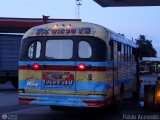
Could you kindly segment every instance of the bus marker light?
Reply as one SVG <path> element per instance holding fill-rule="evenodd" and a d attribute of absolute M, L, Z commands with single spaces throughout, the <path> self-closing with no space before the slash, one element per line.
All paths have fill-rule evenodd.
<path fill-rule="evenodd" d="M 40 68 L 39 64 L 35 63 L 32 65 L 32 69 L 34 70 L 38 70 Z"/>
<path fill-rule="evenodd" d="M 82 63 L 78 64 L 78 70 L 81 70 L 82 71 L 86 69 L 86 65 Z"/>
<path fill-rule="evenodd" d="M 69 24 L 68 23 L 67 28 L 71 28 L 71 25 Z"/>
<path fill-rule="evenodd" d="M 54 29 L 58 28 L 58 24 L 57 24 L 53 26 Z"/>
<path fill-rule="evenodd" d="M 63 24 L 62 23 L 61 28 L 64 28 L 66 26 Z"/>

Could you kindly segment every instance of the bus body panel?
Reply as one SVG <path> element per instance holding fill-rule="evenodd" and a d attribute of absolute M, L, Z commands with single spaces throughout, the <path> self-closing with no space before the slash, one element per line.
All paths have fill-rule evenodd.
<path fill-rule="evenodd" d="M 112 67 L 108 65 L 110 64 L 109 62 L 107 66 L 107 63 L 108 62 L 84 62 L 83 60 L 83 63 L 91 65 L 97 65 L 95 66 L 91 66 L 93 67 L 92 70 L 88 71 L 80 71 L 76 68 L 79 63 L 81 63 L 82 62 L 77 62 L 77 64 L 73 66 L 73 69 L 75 69 L 75 71 L 66 71 L 60 70 L 62 71 L 44 70 L 36 70 L 28 69 L 27 67 L 29 64 L 28 63 L 39 63 L 40 66 L 43 66 L 43 62 L 37 62 L 39 61 L 31 62 L 26 62 L 20 61 L 19 64 L 20 64 L 19 71 L 19 79 L 20 89 L 24 89 L 24 88 L 26 89 L 31 87 L 32 89 L 32 81 L 36 81 L 39 83 L 38 81 L 41 81 L 41 83 L 39 87 L 33 83 L 33 89 L 35 85 L 35 90 L 36 88 L 40 88 L 43 90 L 56 90 L 56 89 L 64 91 L 67 90 L 72 90 L 76 92 L 78 95 L 78 93 L 82 93 L 83 91 L 87 94 L 90 93 L 98 92 L 102 92 L 107 88 L 107 84 L 109 80 L 106 77 L 106 69 L 112 69 Z M 67 86 L 67 84 L 71 84 L 73 83 L 69 81 L 68 83 L 58 83 L 63 85 L 61 86 L 56 86 L 52 85 L 55 83 L 51 83 L 51 86 L 44 86 L 45 81 L 43 80 L 47 80 L 49 75 L 50 79 L 54 79 L 54 80 L 56 79 L 51 77 L 61 77 L 59 76 L 54 76 L 54 73 L 62 75 L 64 75 L 65 76 L 61 76 L 62 79 L 62 77 L 67 80 L 73 80 L 74 78 L 73 84 L 75 81 L 75 85 L 72 87 Z M 21 81 L 25 81 L 26 82 L 25 86 L 21 87 L 24 82 Z M 59 65 L 55 67 L 62 67 Z M 55 63 L 53 62 L 49 62 L 53 64 Z M 45 62 L 45 68 L 47 66 Z M 105 64 L 106 66 L 101 66 Z M 96 69 L 97 69 L 97 71 L 93 70 Z M 53 69 L 55 69 L 54 67 L 53 65 Z M 48 77 L 47 75 L 45 74 L 48 74 Z M 67 79 L 65 78 L 66 76 L 67 78 Z M 68 69 L 70 69 L 69 67 Z M 99 72 L 98 70 L 99 68 Z M 49 82 L 48 84 L 50 84 Z M 32 64 L 30 65 L 31 66 Z M 88 90 L 88 93 L 87 92 Z"/>
<path fill-rule="evenodd" d="M 47 71 L 41 70 L 27 70 L 28 68 L 27 67 L 28 63 L 38 63 L 43 66 L 44 63 L 35 61 L 36 62 L 26 62 L 20 61 L 19 80 L 19 89 L 22 90 L 22 88 L 25 92 L 24 93 L 20 93 L 19 99 L 20 103 L 25 104 L 35 104 L 50 105 L 54 105 L 80 107 L 99 107 L 109 103 L 111 99 L 111 91 L 112 89 L 110 84 L 111 84 L 106 78 L 106 69 L 111 69 L 110 63 L 104 62 L 86 62 L 82 61 L 87 65 L 93 65 L 93 70 L 91 71 L 77 71 L 79 70 L 72 71 L 59 71 L 45 70 Z M 47 80 L 45 75 L 45 78 L 44 76 L 44 72 L 52 73 L 56 72 L 61 73 L 69 72 L 74 78 L 73 86 L 69 86 L 69 88 L 67 85 L 59 86 L 58 87 L 50 85 L 51 86 L 45 86 L 44 84 L 44 80 Z M 68 96 L 67 99 L 66 98 L 64 102 L 64 96 Z M 82 62 L 76 62 L 76 66 L 80 63 Z M 52 65 L 56 63 L 55 62 L 50 62 L 50 64 L 52 63 Z M 99 71 L 95 71 L 94 69 L 99 69 Z M 91 96 L 98 96 L 93 98 Z M 24 67 L 21 66 L 26 66 L 26 70 Z M 45 97 L 47 93 L 48 97 Z M 60 97 L 56 98 L 58 97 L 56 96 L 62 96 Z M 75 76 L 75 71 L 76 71 L 76 75 Z M 102 99 L 97 99 L 97 98 L 101 98 Z M 47 65 L 46 63 L 45 61 L 45 65 Z M 55 98 L 56 100 L 53 99 Z"/>

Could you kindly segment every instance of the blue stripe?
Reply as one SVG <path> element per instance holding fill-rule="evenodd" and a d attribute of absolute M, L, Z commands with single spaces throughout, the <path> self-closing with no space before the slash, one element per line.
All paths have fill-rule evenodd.
<path fill-rule="evenodd" d="M 76 83 L 76 90 L 78 91 L 79 90 L 94 91 L 103 91 L 107 89 L 108 89 L 106 82 L 98 82 L 96 81 L 92 82 L 94 81 L 89 81 L 77 80 Z"/>
<path fill-rule="evenodd" d="M 100 100 L 106 98 L 104 96 L 98 95 L 86 95 L 88 96 L 84 95 L 70 95 L 56 94 L 40 94 L 26 93 L 19 93 L 21 97 L 48 97 L 49 98 L 54 97 L 55 100 L 55 98 L 60 99 L 72 98 L 81 99 L 89 99 L 87 98 L 91 99 L 95 99 Z"/>
<path fill-rule="evenodd" d="M 42 81 L 40 80 L 19 80 L 18 83 L 19 85 L 19 89 L 41 89 L 41 85 Z M 30 85 L 26 85 L 28 84 L 26 83 L 30 81 L 34 83 L 30 83 Z M 31 85 L 32 84 L 34 85 Z"/>
<path fill-rule="evenodd" d="M 55 86 L 51 85 L 46 87 L 46 85 L 45 87 L 42 80 L 19 80 L 19 89 L 35 89 L 50 90 L 73 90 L 78 91 L 82 90 L 91 91 L 103 91 L 110 88 L 109 87 L 107 84 L 107 82 L 102 82 L 92 81 L 78 80 L 74 80 L 77 82 L 72 85 L 68 86 L 63 85 L 65 86 Z"/>
<path fill-rule="evenodd" d="M 45 64 L 46 65 L 75 65 L 75 62 L 73 61 L 64 61 L 66 62 L 62 61 L 19 61 L 19 65 L 24 65 L 37 63 L 41 65 Z"/>
<path fill-rule="evenodd" d="M 37 63 L 41 65 L 45 65 L 43 64 L 48 65 L 77 65 L 81 63 L 83 63 L 87 65 L 100 66 L 112 66 L 113 62 L 97 62 L 87 61 L 89 62 L 83 61 L 19 61 L 19 65 L 25 65 L 30 64 Z"/>
<path fill-rule="evenodd" d="M 113 62 L 87 62 L 83 61 L 79 62 L 80 61 L 76 62 L 76 66 L 77 65 L 81 63 L 83 63 L 87 65 L 100 66 L 112 66 Z"/>
<path fill-rule="evenodd" d="M 131 77 L 130 79 L 128 78 L 124 78 L 126 79 L 122 79 L 111 81 L 112 80 L 108 81 L 100 82 L 96 81 L 80 80 L 74 80 L 77 82 L 75 83 L 74 84 L 69 86 L 68 84 L 68 86 L 62 85 L 61 86 L 55 85 L 57 86 L 50 85 L 46 86 L 44 85 L 42 80 L 19 80 L 19 89 L 31 89 L 48 90 L 71 90 L 78 91 L 82 90 L 91 91 L 104 91 L 108 89 L 112 88 L 113 82 L 114 82 L 115 87 L 117 87 L 121 85 L 122 83 L 127 84 L 129 84 L 131 80 Z"/>
<path fill-rule="evenodd" d="M 32 102 L 28 104 L 46 105 L 54 105 L 65 106 L 84 107 L 88 107 L 88 105 L 81 100 L 104 100 L 108 97 L 104 96 L 98 95 L 86 95 L 88 96 L 84 95 L 64 95 L 60 94 L 62 95 L 56 94 L 35 94 L 25 93 L 21 93 L 20 92 L 19 97 L 28 98 L 36 98 L 35 100 L 31 101 Z"/>
<path fill-rule="evenodd" d="M 33 101 L 30 103 L 28 104 L 41 105 L 45 105 L 49 106 L 50 105 L 63 106 L 67 106 L 72 107 L 70 106 L 77 107 L 88 107 L 87 104 L 82 101 L 79 100 L 69 99 L 55 100 L 50 98 L 48 99 L 44 98 L 40 98 L 38 99 L 37 99 Z"/>
<path fill-rule="evenodd" d="M 19 88 L 22 89 L 35 89 L 52 90 L 73 90 L 77 91 L 81 90 L 92 91 L 102 91 L 112 88 L 113 82 L 114 82 L 115 87 L 117 87 L 121 85 L 122 83 L 127 84 L 129 84 L 133 78 L 123 78 L 125 79 L 121 79 L 112 81 L 113 80 L 101 82 L 95 81 L 79 80 L 74 80 L 77 82 L 72 85 L 68 86 L 67 85 L 65 86 L 55 86 L 51 85 L 45 86 L 44 85 L 42 80 L 19 80 Z"/>

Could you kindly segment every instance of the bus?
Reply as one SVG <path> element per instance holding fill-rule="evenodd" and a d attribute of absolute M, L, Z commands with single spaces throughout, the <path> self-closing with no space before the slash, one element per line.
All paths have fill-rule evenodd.
<path fill-rule="evenodd" d="M 133 93 L 137 92 L 137 87 L 136 54 L 136 49 L 137 47 L 134 41 L 128 39 L 123 36 L 112 31 L 100 25 L 84 22 L 79 22 L 68 21 L 64 22 L 58 22 L 46 24 L 34 27 L 27 31 L 24 35 L 22 39 L 20 54 L 19 69 L 19 104 L 26 104 L 45 105 L 49 106 L 53 109 L 62 107 L 81 108 L 102 108 L 113 104 L 117 106 L 122 102 L 123 98 L 131 97 Z"/>

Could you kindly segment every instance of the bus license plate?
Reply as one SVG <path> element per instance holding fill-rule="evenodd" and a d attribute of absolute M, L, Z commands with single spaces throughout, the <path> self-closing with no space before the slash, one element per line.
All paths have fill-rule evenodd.
<path fill-rule="evenodd" d="M 43 84 L 46 86 L 68 86 L 73 85 L 74 81 L 74 75 L 72 73 L 68 72 L 43 72 Z"/>

